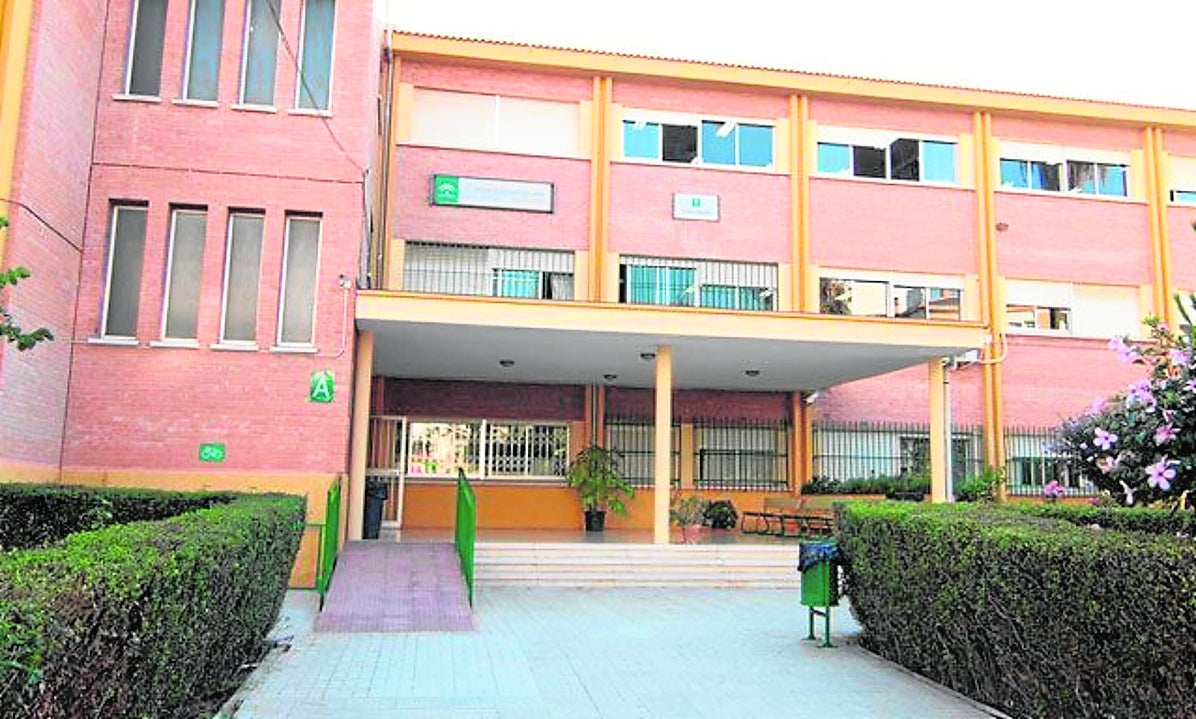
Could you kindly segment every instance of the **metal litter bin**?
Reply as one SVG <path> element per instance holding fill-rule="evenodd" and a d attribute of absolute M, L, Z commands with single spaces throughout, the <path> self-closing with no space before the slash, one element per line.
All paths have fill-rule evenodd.
<path fill-rule="evenodd" d="M 841 556 L 837 543 L 833 540 L 817 540 L 815 541 L 802 541 L 799 546 L 799 561 L 798 568 L 801 573 L 801 604 L 809 609 L 809 628 L 807 640 L 817 639 L 814 632 L 814 617 L 818 616 L 824 618 L 824 633 L 822 646 L 827 647 L 832 646 L 830 641 L 831 607 L 838 606 L 839 598 L 839 568 Z"/>
<path fill-rule="evenodd" d="M 383 507 L 388 496 L 389 484 L 384 480 L 367 480 L 365 496 L 363 539 L 379 539 Z"/>

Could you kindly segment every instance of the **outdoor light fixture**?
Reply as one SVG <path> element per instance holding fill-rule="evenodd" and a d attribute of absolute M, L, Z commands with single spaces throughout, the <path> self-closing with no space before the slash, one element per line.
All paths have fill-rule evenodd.
<path fill-rule="evenodd" d="M 1004 222 L 997 222 L 995 225 L 995 229 L 1000 232 L 1003 232 L 1009 229 L 1008 223 Z"/>
<path fill-rule="evenodd" d="M 748 369 L 744 371 L 745 376 L 753 378 L 760 375 L 760 370 L 756 369 Z"/>
<path fill-rule="evenodd" d="M 640 352 L 640 358 L 645 361 L 653 361 L 656 357 L 656 353 L 652 352 Z"/>
<path fill-rule="evenodd" d="M 341 289 L 350 289 L 352 286 L 352 281 L 346 274 L 340 274 L 338 280 L 338 284 Z"/>
<path fill-rule="evenodd" d="M 603 379 L 608 382 L 612 382 L 616 379 L 618 375 L 613 373 L 608 373 L 603 375 Z"/>
<path fill-rule="evenodd" d="M 508 359 L 500 359 L 499 362 L 500 366 L 507 368 L 511 367 L 515 364 L 514 360 Z"/>

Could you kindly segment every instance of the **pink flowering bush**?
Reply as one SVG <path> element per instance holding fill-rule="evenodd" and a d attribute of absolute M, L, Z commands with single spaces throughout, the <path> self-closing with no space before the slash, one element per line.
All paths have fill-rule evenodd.
<path fill-rule="evenodd" d="M 1179 304 L 1187 329 L 1176 333 L 1154 317 L 1146 318 L 1151 340 L 1141 344 L 1129 344 L 1125 338 L 1115 338 L 1108 344 L 1123 361 L 1145 366 L 1149 375 L 1131 384 L 1123 393 L 1100 399 L 1083 415 L 1065 421 L 1059 430 L 1060 441 L 1056 449 L 1071 460 L 1072 469 L 1126 505 L 1179 502 L 1196 480 L 1196 351 L 1196 333 L 1189 311 Z M 1196 295 L 1190 295 L 1187 303 L 1196 311 Z"/>

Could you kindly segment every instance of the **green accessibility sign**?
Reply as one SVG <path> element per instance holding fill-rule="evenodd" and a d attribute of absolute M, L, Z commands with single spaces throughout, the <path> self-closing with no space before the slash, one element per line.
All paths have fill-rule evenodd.
<path fill-rule="evenodd" d="M 200 443 L 198 453 L 198 458 L 200 462 L 208 462 L 217 463 L 224 462 L 226 458 L 226 446 L 222 443 Z"/>
<path fill-rule="evenodd" d="M 312 373 L 309 390 L 309 401 L 316 403 L 332 403 L 334 399 L 335 383 L 333 371 L 317 371 Z"/>
<path fill-rule="evenodd" d="M 460 178 L 456 176 L 446 175 L 434 175 L 433 204 L 454 206 L 460 204 Z"/>

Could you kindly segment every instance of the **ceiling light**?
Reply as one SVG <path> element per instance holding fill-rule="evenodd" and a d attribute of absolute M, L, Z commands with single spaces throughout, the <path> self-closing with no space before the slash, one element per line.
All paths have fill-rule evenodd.
<path fill-rule="evenodd" d="M 760 370 L 756 369 L 748 369 L 743 372 L 748 377 L 752 377 L 752 378 L 756 377 L 760 375 Z"/>
<path fill-rule="evenodd" d="M 507 368 L 511 367 L 515 364 L 514 360 L 508 359 L 500 359 L 499 362 L 500 366 Z"/>
<path fill-rule="evenodd" d="M 656 352 L 640 352 L 640 358 L 645 361 L 653 361 L 656 357 Z"/>
<path fill-rule="evenodd" d="M 608 382 L 611 382 L 617 379 L 618 375 L 613 373 L 608 373 L 603 375 L 603 379 Z"/>

